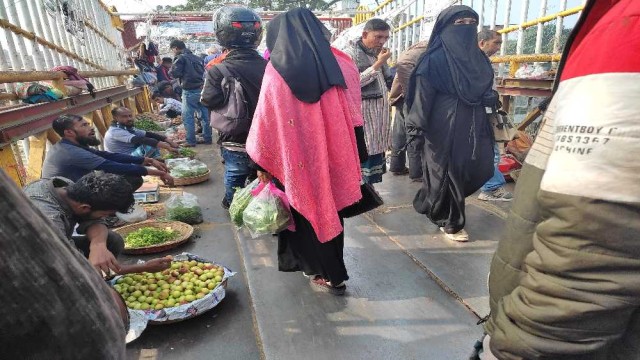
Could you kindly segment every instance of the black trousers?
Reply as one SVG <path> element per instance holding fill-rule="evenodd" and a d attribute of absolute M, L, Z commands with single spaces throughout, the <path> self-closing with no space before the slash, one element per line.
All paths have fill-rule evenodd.
<path fill-rule="evenodd" d="M 122 237 L 118 234 L 110 230 L 109 229 L 107 239 L 107 249 L 117 258 L 122 252 L 124 248 L 124 241 Z M 73 236 L 72 238 L 76 246 L 88 259 L 90 247 L 90 242 L 87 237 L 88 236 L 80 235 L 78 236 Z"/>

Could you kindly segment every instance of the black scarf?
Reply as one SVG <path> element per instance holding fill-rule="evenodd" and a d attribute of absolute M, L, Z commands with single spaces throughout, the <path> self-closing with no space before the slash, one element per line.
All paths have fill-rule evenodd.
<path fill-rule="evenodd" d="M 422 56 L 411 76 L 407 96 L 407 106 L 411 108 L 415 94 L 415 76 L 420 75 L 425 76 L 437 91 L 456 96 L 468 105 L 494 105 L 496 98 L 492 89 L 494 73 L 488 58 L 479 48 L 477 41 L 477 25 L 453 25 L 456 19 L 467 17 L 478 19 L 478 15 L 469 6 L 456 5 L 443 10 L 439 15 L 430 39 L 426 53 Z"/>
<path fill-rule="evenodd" d="M 326 91 L 335 86 L 340 86 L 346 88 L 346 83 L 338 63 L 331 50 L 329 41 L 330 33 L 315 15 L 309 9 L 297 8 L 275 17 L 268 23 L 266 44 L 270 52 L 270 61 L 274 68 L 283 78 L 297 99 L 307 103 L 314 103 L 320 100 L 321 95 Z"/>

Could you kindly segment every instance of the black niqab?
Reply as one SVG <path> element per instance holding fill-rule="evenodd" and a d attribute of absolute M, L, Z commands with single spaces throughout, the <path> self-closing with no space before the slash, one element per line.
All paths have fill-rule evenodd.
<path fill-rule="evenodd" d="M 478 14 L 468 6 L 458 5 L 449 7 L 440 13 L 433 30 L 428 46 L 427 51 L 420 60 L 410 80 L 409 90 L 407 96 L 407 106 L 411 107 L 415 94 L 415 76 L 424 74 L 436 90 L 456 96 L 468 105 L 478 105 L 495 101 L 486 99 L 493 96 L 492 87 L 494 74 L 487 56 L 480 49 L 477 42 L 477 25 L 454 25 L 455 20 L 468 17 L 478 20 Z"/>
<path fill-rule="evenodd" d="M 296 8 L 276 17 L 268 23 L 266 44 L 270 52 L 270 61 L 274 68 L 283 78 L 298 100 L 308 103 L 314 103 L 320 100 L 321 95 L 326 91 L 335 86 L 340 86 L 346 88 L 346 83 L 338 63 L 330 48 L 330 32 L 310 10 L 302 8 Z"/>

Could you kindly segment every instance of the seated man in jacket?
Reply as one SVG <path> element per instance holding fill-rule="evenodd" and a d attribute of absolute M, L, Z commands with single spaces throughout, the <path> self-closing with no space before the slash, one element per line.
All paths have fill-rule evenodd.
<path fill-rule="evenodd" d="M 228 73 L 239 81 L 244 91 L 244 99 L 247 104 L 247 122 L 237 122 L 244 124 L 244 128 L 234 129 L 233 133 L 219 132 L 218 143 L 222 148 L 222 154 L 225 166 L 224 182 L 225 186 L 225 195 L 222 201 L 222 207 L 227 209 L 233 197 L 236 187 L 244 187 L 246 179 L 252 171 L 249 157 L 246 152 L 245 145 L 254 112 L 257 104 L 263 77 L 267 62 L 255 50 L 259 42 L 262 31 L 261 21 L 258 15 L 250 9 L 239 7 L 225 7 L 218 11 L 214 23 L 217 37 L 221 45 L 230 50 L 226 54 L 224 60 L 207 71 L 205 78 L 205 84 L 200 101 L 205 106 L 214 112 L 227 104 L 229 96 L 227 89 L 222 89 L 222 82 L 225 77 L 224 72 Z M 254 19 L 254 21 L 244 21 L 247 19 Z M 232 22 L 240 26 L 233 26 Z"/>
<path fill-rule="evenodd" d="M 182 89 L 179 85 L 177 80 L 173 80 L 171 81 L 163 81 L 159 82 L 153 89 L 153 93 L 166 98 L 171 98 L 181 102 Z"/>
<path fill-rule="evenodd" d="M 173 80 L 171 76 L 169 74 L 169 70 L 171 69 L 172 63 L 173 62 L 171 58 L 167 57 L 163 57 L 162 59 L 162 63 L 156 67 L 157 79 L 158 83 L 162 81 L 169 81 Z"/>
<path fill-rule="evenodd" d="M 96 138 L 94 128 L 82 117 L 75 115 L 63 115 L 53 120 L 52 129 L 63 138 L 50 148 L 45 159 L 42 170 L 42 178 L 64 177 L 72 181 L 76 181 L 83 176 L 95 170 L 122 175 L 133 187 L 136 191 L 143 183 L 142 176 L 149 175 L 158 176 L 167 185 L 173 185 L 173 178 L 169 175 L 167 167 L 163 163 L 151 158 L 134 156 L 101 151 L 91 148 L 91 146 L 98 146 L 101 142 Z M 144 167 L 152 165 L 155 169 Z"/>
<path fill-rule="evenodd" d="M 172 152 L 177 152 L 178 145 L 163 135 L 148 131 L 138 129 L 134 127 L 134 119 L 131 111 L 124 107 L 117 107 L 111 110 L 113 117 L 113 122 L 105 135 L 104 144 L 105 150 L 115 153 L 154 158 L 156 159 L 160 157 L 160 149 L 164 149 Z"/>
<path fill-rule="evenodd" d="M 104 173 L 91 173 L 82 177 L 75 183 L 67 179 L 59 177 L 38 180 L 26 186 L 24 192 L 31 201 L 51 222 L 62 238 L 72 242 L 74 246 L 87 257 L 90 263 L 98 270 L 107 275 L 114 273 L 119 274 L 141 272 L 145 271 L 150 272 L 162 271 L 170 266 L 170 260 L 162 258 L 149 261 L 144 264 L 126 265 L 120 264 L 116 259 L 124 247 L 124 242 L 121 236 L 107 228 L 101 220 L 118 212 L 127 213 L 134 203 L 132 186 L 122 176 Z M 77 224 L 77 232 L 80 236 L 72 235 Z"/>

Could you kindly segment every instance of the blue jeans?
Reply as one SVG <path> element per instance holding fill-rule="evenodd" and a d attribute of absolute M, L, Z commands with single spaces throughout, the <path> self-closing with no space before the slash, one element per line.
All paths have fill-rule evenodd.
<path fill-rule="evenodd" d="M 191 145 L 196 145 L 195 126 L 195 119 L 194 114 L 198 111 L 202 123 L 204 142 L 211 144 L 212 142 L 212 129 L 209 120 L 209 112 L 207 108 L 200 104 L 199 99 L 200 99 L 201 89 L 197 89 L 193 90 L 183 90 L 182 95 L 182 118 L 186 132 L 186 142 Z"/>
<path fill-rule="evenodd" d="M 494 174 L 492 178 L 491 178 L 482 186 L 481 191 L 485 192 L 489 192 L 494 191 L 499 188 L 506 184 L 506 180 L 502 174 L 499 170 L 498 166 L 500 162 L 500 155 L 499 148 L 496 142 L 494 145 Z"/>
<path fill-rule="evenodd" d="M 224 184 L 225 186 L 225 198 L 230 204 L 237 187 L 244 187 L 247 178 L 251 172 L 251 168 L 249 166 L 250 162 L 248 154 L 244 152 L 232 151 L 222 147 L 222 155 L 225 162 Z"/>

